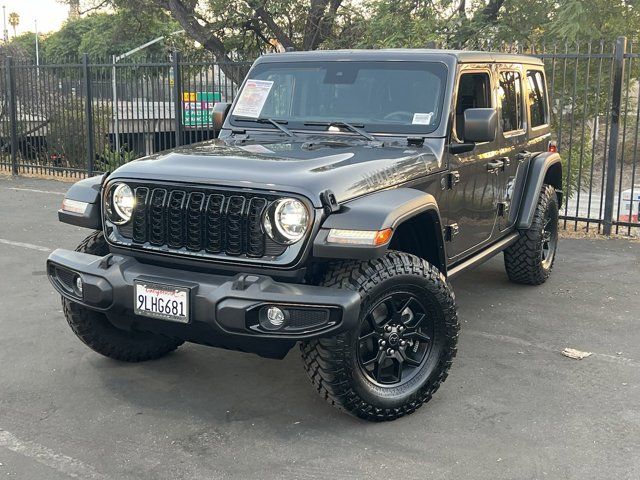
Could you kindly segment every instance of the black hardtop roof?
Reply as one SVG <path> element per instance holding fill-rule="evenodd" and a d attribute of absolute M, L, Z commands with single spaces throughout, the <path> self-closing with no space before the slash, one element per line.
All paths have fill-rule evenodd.
<path fill-rule="evenodd" d="M 527 55 L 490 52 L 455 50 L 425 49 L 351 49 L 347 50 L 329 50 L 299 51 L 265 54 L 257 62 L 300 61 L 370 60 L 385 61 L 397 61 L 401 60 L 410 61 L 440 61 L 448 64 L 453 61 L 459 63 L 515 63 L 539 65 L 543 65 L 542 61 L 536 57 Z"/>

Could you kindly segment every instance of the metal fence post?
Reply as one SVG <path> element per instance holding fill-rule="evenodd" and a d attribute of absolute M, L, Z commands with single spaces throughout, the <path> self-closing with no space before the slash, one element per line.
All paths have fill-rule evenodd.
<path fill-rule="evenodd" d="M 603 233 L 608 236 L 611 234 L 613 222 L 613 215 L 615 196 L 615 187 L 617 160 L 617 156 L 620 128 L 620 115 L 622 100 L 622 92 L 624 79 L 625 61 L 624 55 L 626 54 L 627 37 L 618 37 L 615 45 L 614 54 L 614 66 L 613 85 L 611 105 L 611 118 L 610 143 L 605 173 L 606 177 L 605 197 Z"/>
<path fill-rule="evenodd" d="M 9 56 L 5 58 L 5 65 L 6 85 L 8 101 L 10 137 L 10 150 L 12 169 L 12 175 L 18 175 L 18 151 L 19 147 L 17 129 L 17 107 L 16 92 L 15 73 L 13 58 Z"/>
<path fill-rule="evenodd" d="M 183 143 L 183 130 L 182 107 L 182 73 L 180 69 L 180 54 L 178 50 L 173 50 L 172 57 L 172 63 L 174 83 L 174 87 L 173 91 L 174 95 L 175 124 L 176 128 L 175 133 L 175 140 L 176 146 L 181 146 Z"/>
<path fill-rule="evenodd" d="M 93 99 L 91 87 L 91 81 L 89 63 L 89 56 L 85 53 L 83 56 L 82 64 L 85 88 L 85 115 L 87 144 L 87 176 L 93 176 L 95 151 L 94 134 L 93 103 Z"/>

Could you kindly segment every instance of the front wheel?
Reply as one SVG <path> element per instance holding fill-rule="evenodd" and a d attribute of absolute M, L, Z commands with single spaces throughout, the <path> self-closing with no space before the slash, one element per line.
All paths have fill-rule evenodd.
<path fill-rule="evenodd" d="M 361 294 L 362 302 L 359 324 L 355 330 L 330 338 L 323 338 L 304 342 L 301 346 L 302 357 L 307 373 L 317 390 L 328 402 L 361 418 L 373 421 L 393 420 L 411 413 L 428 401 L 446 378 L 456 352 L 458 325 L 454 296 L 443 275 L 433 266 L 415 256 L 391 251 L 384 257 L 366 262 L 348 261 L 337 262 L 329 267 L 323 285 L 332 287 L 353 289 Z"/>
<path fill-rule="evenodd" d="M 70 327 L 80 340 L 97 353 L 116 360 L 131 362 L 138 362 L 160 358 L 178 348 L 183 342 L 179 340 L 148 332 L 122 330 L 114 326 L 103 313 L 89 309 L 63 297 L 62 301 L 64 314 Z M 101 256 L 107 255 L 109 251 L 103 232 L 97 231 L 86 238 L 75 251 Z"/>

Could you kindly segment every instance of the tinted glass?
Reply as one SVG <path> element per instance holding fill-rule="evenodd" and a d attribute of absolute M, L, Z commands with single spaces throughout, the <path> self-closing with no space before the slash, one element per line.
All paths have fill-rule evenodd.
<path fill-rule="evenodd" d="M 529 98 L 531 122 L 531 127 L 536 127 L 548 123 L 547 118 L 546 94 L 544 77 L 541 71 L 527 71 L 527 77 L 529 88 Z"/>
<path fill-rule="evenodd" d="M 315 128 L 304 124 L 310 122 L 323 122 L 342 121 L 362 126 L 367 130 L 373 132 L 406 133 L 429 133 L 436 129 L 442 117 L 443 99 L 447 78 L 447 69 L 444 64 L 425 62 L 333 62 L 264 63 L 257 66 L 250 72 L 248 79 L 273 82 L 265 102 L 258 116 L 287 121 L 288 128 Z M 247 122 L 233 111 L 231 119 L 232 124 L 246 126 Z"/>
<path fill-rule="evenodd" d="M 501 105 L 501 122 L 503 132 L 508 132 L 523 129 L 522 90 L 520 73 L 515 71 L 505 71 L 500 73 L 499 93 L 499 97 Z"/>
<path fill-rule="evenodd" d="M 460 76 L 456 104 L 456 135 L 459 140 L 464 140 L 464 111 L 470 108 L 491 108 L 491 87 L 489 74 L 485 73 L 465 73 Z"/>

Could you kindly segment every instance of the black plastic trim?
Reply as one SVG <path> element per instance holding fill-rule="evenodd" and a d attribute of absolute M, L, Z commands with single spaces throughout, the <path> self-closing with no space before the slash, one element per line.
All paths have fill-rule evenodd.
<path fill-rule="evenodd" d="M 242 338 L 253 338 L 283 340 L 295 340 L 332 335 L 355 328 L 359 317 L 360 295 L 350 290 L 300 284 L 277 282 L 265 275 L 247 275 L 240 273 L 233 276 L 207 274 L 143 264 L 131 257 L 111 255 L 108 263 L 101 257 L 68 250 L 56 249 L 49 257 L 47 262 L 50 281 L 61 295 L 88 308 L 106 313 L 108 317 L 117 316 L 136 319 L 133 311 L 134 281 L 140 279 L 160 284 L 187 285 L 192 289 L 191 306 L 191 322 L 180 327 L 185 330 L 178 337 L 190 341 L 209 344 L 217 342 L 216 336 L 227 336 L 228 344 L 235 344 L 242 350 Z M 338 321 L 319 331 L 310 332 L 274 332 L 268 333 L 246 328 L 243 332 L 229 326 L 238 325 L 238 317 L 244 319 L 255 307 L 264 304 L 281 304 L 308 308 L 339 309 L 341 313 Z M 85 283 L 85 294 L 82 300 L 62 288 L 54 276 L 55 270 L 55 265 L 80 275 Z M 154 325 L 147 320 L 145 329 L 154 331 Z M 87 296 L 87 286 L 93 293 Z M 166 322 L 157 320 L 161 325 Z"/>
<path fill-rule="evenodd" d="M 554 152 L 544 152 L 537 155 L 531 159 L 525 187 L 523 199 L 521 203 L 520 214 L 517 224 L 517 229 L 527 229 L 531 226 L 546 174 L 550 167 L 561 162 L 561 158 L 559 154 Z"/>

